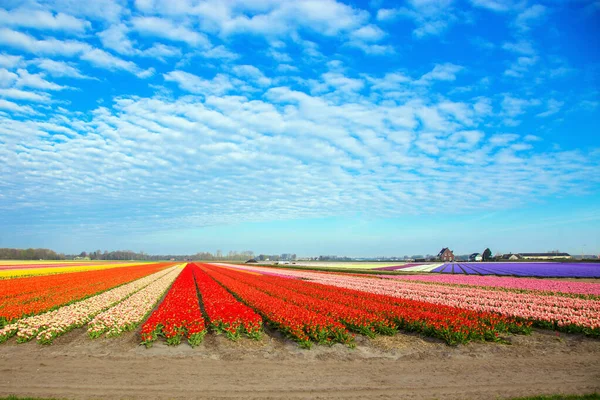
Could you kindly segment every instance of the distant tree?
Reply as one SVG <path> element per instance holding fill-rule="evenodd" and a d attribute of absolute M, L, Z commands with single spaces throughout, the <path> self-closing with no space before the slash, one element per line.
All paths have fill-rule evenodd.
<path fill-rule="evenodd" d="M 492 253 L 490 249 L 488 248 L 486 248 L 483 253 L 482 256 L 483 261 L 487 261 L 491 260 L 492 257 Z"/>
<path fill-rule="evenodd" d="M 58 260 L 65 259 L 64 254 L 58 254 L 52 250 L 39 248 L 35 249 L 32 248 L 26 249 L 4 248 L 0 248 L 0 259 L 7 260 L 16 259 L 27 260 Z"/>

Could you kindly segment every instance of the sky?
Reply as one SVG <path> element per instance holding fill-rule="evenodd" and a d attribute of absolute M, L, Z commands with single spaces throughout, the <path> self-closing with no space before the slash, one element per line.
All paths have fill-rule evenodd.
<path fill-rule="evenodd" d="M 0 1 L 0 11 L 0 247 L 47 247 L 62 252 L 127 249 L 157 254 L 228 250 L 307 255 L 392 256 L 436 253 L 445 246 L 462 255 L 491 248 L 493 253 L 559 251 L 600 255 L 600 0 L 410 0 L 406 1 L 264 0 Z"/>

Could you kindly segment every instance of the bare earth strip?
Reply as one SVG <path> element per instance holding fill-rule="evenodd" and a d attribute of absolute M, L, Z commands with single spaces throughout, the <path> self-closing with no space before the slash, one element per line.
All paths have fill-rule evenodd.
<path fill-rule="evenodd" d="M 33 343 L 17 344 L 12 341 L 0 346 L 0 395 L 46 396 L 83 399 L 181 399 L 200 398 L 223 399 L 280 399 L 361 399 L 366 398 L 389 399 L 403 398 L 410 399 L 493 399 L 527 395 L 561 393 L 583 394 L 600 391 L 600 341 L 577 335 L 561 335 L 560 340 L 554 333 L 539 331 L 529 337 L 515 336 L 509 337 L 513 344 L 474 343 L 453 348 L 433 340 L 426 340 L 417 336 L 400 334 L 393 337 L 379 337 L 373 340 L 357 337 L 357 348 L 352 350 L 338 344 L 332 347 L 314 346 L 312 350 L 305 350 L 271 332 L 258 342 L 248 339 L 232 342 L 223 337 L 210 334 L 200 346 L 194 349 L 186 345 L 170 347 L 160 343 L 149 349 L 137 345 L 137 333 L 129 333 L 120 338 L 89 340 L 83 328 L 58 338 L 53 345 L 46 347 Z"/>

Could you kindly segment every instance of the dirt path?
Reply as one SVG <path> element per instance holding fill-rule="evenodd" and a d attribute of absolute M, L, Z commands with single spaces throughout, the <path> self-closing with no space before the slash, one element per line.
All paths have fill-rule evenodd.
<path fill-rule="evenodd" d="M 477 343 L 453 348 L 438 342 L 404 334 L 370 340 L 359 336 L 357 349 L 349 349 L 341 345 L 330 347 L 316 346 L 311 350 L 303 350 L 272 332 L 258 342 L 245 339 L 235 342 L 211 335 L 195 350 L 188 346 L 168 347 L 160 343 L 149 349 L 137 345 L 136 333 L 119 338 L 90 341 L 80 329 L 59 339 L 52 346 L 46 347 L 31 343 L 18 345 L 13 340 L 0 346 L 0 395 L 10 394 L 85 399 L 179 399 L 202 398 L 226 399 L 233 398 L 256 399 L 283 398 L 290 399 L 361 399 L 366 398 L 389 399 L 491 399 L 527 395 L 559 393 L 589 393 L 600 390 L 600 342 L 577 335 L 562 335 L 540 331 L 528 337 L 511 336 L 512 345 Z"/>

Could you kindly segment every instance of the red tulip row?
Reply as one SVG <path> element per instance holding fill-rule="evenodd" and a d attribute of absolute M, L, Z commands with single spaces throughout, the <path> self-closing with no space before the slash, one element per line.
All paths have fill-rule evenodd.
<path fill-rule="evenodd" d="M 396 328 L 418 332 L 444 340 L 449 344 L 465 343 L 471 340 L 497 340 L 499 334 L 509 331 L 516 333 L 528 332 L 530 326 L 519 322 L 512 318 L 500 316 L 492 313 L 478 312 L 412 300 L 403 299 L 293 279 L 261 275 L 251 275 L 229 269 L 206 266 L 207 270 L 237 281 L 261 291 L 311 311 L 326 315 L 345 324 L 348 328 L 367 334 L 376 332 L 389 333 Z"/>
<path fill-rule="evenodd" d="M 259 339 L 262 335 L 262 318 L 249 307 L 240 302 L 232 295 L 196 265 L 192 264 L 192 270 L 197 284 L 204 309 L 212 327 L 218 333 L 225 333 L 229 339 L 236 340 L 243 333 L 252 338 Z"/>
<path fill-rule="evenodd" d="M 141 329 L 142 343 L 149 347 L 156 341 L 158 336 L 164 336 L 168 345 L 178 345 L 184 335 L 192 347 L 200 344 L 206 332 L 205 323 L 201 311 L 193 271 L 195 266 L 188 264 L 175 281 L 161 304 L 144 324 Z"/>
<path fill-rule="evenodd" d="M 310 348 L 313 341 L 322 344 L 331 344 L 337 342 L 353 345 L 353 337 L 342 324 L 330 316 L 318 313 L 285 300 L 278 296 L 269 294 L 254 287 L 253 283 L 247 283 L 246 278 L 251 275 L 243 273 L 234 273 L 224 268 L 202 265 L 202 269 L 210 276 L 235 294 L 247 304 L 259 312 L 272 325 L 280 330 L 296 341 L 303 347 Z"/>
<path fill-rule="evenodd" d="M 268 279 L 269 277 L 253 276 L 250 284 L 257 289 L 270 295 L 280 298 L 285 301 L 317 313 L 326 315 L 342 323 L 349 329 L 363 334 L 370 337 L 374 337 L 375 333 L 392 334 L 396 333 L 395 325 L 387 319 L 381 316 L 343 304 L 339 304 L 326 300 L 309 296 L 290 289 L 287 285 L 284 286 L 280 285 L 277 279 L 273 280 Z M 232 278 L 236 277 L 236 272 L 233 272 Z M 228 270 L 223 271 L 223 273 L 228 275 Z M 285 279 L 286 284 L 289 280 Z"/>

